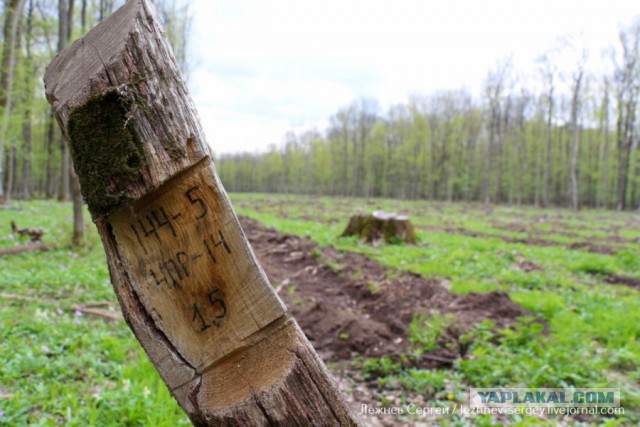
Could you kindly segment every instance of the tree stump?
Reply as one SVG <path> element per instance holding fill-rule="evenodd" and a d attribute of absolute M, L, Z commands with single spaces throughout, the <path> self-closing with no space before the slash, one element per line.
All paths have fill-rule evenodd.
<path fill-rule="evenodd" d="M 175 398 L 195 425 L 252 425 L 359 425 L 359 420 L 348 407 L 320 359 L 273 290 L 247 242 L 229 200 L 217 176 L 199 119 L 150 0 L 132 0 L 56 57 L 47 68 L 45 75 L 46 94 L 69 145 L 82 192 L 105 247 L 112 283 L 125 318 Z"/>
<path fill-rule="evenodd" d="M 387 243 L 399 243 L 416 244 L 416 237 L 414 228 L 407 216 L 399 215 L 392 212 L 375 211 L 369 215 L 356 215 L 351 217 L 347 226 L 340 237 L 347 236 L 358 235 L 364 243 L 375 245 L 379 244 L 383 240 Z"/>

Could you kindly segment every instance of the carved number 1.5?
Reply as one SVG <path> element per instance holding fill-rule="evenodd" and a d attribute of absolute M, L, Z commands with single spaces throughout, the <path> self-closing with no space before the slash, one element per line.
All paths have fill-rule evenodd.
<path fill-rule="evenodd" d="M 192 306 L 193 317 L 192 318 L 192 322 L 196 322 L 200 327 L 200 331 L 203 331 L 213 326 L 219 327 L 222 318 L 226 316 L 227 311 L 222 292 L 218 288 L 207 294 L 210 305 L 209 311 L 201 307 L 194 303 Z M 214 319 L 208 322 L 207 319 Z M 213 315 L 209 312 L 213 311 Z"/>

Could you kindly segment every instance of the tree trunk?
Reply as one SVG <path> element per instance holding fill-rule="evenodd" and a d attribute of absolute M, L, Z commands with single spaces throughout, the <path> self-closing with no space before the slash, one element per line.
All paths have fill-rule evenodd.
<path fill-rule="evenodd" d="M 60 145 L 61 151 L 61 183 L 58 196 L 58 201 L 65 201 L 69 200 L 70 180 L 71 173 L 70 166 L 70 162 L 68 146 L 66 138 L 63 138 Z M 70 33 L 71 22 L 69 20 L 72 3 L 68 3 L 67 0 L 59 0 L 58 3 L 59 8 L 58 13 L 59 18 L 58 39 L 58 52 L 60 52 L 66 47 Z"/>
<path fill-rule="evenodd" d="M 602 150 L 602 177 L 600 187 L 598 193 L 598 198 L 597 207 L 604 208 L 608 207 L 610 198 L 608 195 L 609 191 L 610 149 L 609 114 L 609 82 L 605 77 L 604 84 L 604 89 L 601 114 L 600 112 L 601 122 L 599 127 L 603 139 Z"/>
<path fill-rule="evenodd" d="M 54 154 L 55 141 L 54 141 L 56 133 L 53 111 L 51 111 L 49 118 L 48 116 L 46 150 L 47 150 L 46 167 L 45 198 L 52 199 L 55 194 L 55 181 Z"/>
<path fill-rule="evenodd" d="M 84 243 L 84 230 L 83 201 L 80 184 L 75 169 L 71 166 L 71 180 L 72 190 L 73 212 L 73 225 L 72 246 L 82 246 Z"/>
<path fill-rule="evenodd" d="M 14 185 L 15 181 L 16 161 L 16 148 L 12 142 L 9 146 L 9 151 L 7 159 L 6 176 L 5 199 L 8 203 L 12 199 L 13 195 Z"/>
<path fill-rule="evenodd" d="M 87 0 L 82 0 L 81 3 L 81 33 L 83 36 L 86 30 L 87 6 Z"/>
<path fill-rule="evenodd" d="M 73 225 L 72 246 L 81 246 L 84 241 L 84 231 L 83 200 L 77 175 L 70 161 L 70 156 L 67 138 L 63 138 L 61 145 L 61 159 L 62 163 L 61 172 L 62 176 L 61 189 L 58 200 L 65 201 L 69 199 L 69 190 L 71 190 L 71 196 L 73 207 Z M 74 8 L 74 0 L 59 0 L 59 51 L 62 51 L 68 44 L 71 39 L 72 35 Z"/>
<path fill-rule="evenodd" d="M 408 217 L 394 213 L 379 211 L 375 211 L 369 215 L 363 215 L 359 214 L 351 217 L 347 226 L 339 237 L 351 236 L 355 235 L 360 237 L 362 242 L 376 246 L 383 240 L 387 243 L 398 243 L 417 244 L 415 230 Z"/>
<path fill-rule="evenodd" d="M 5 149 L 5 143 L 9 127 L 10 115 L 12 104 L 13 84 L 16 58 L 15 51 L 18 26 L 26 0 L 10 0 L 5 3 L 5 19 L 3 31 L 3 38 L 2 61 L 0 73 L 0 110 L 2 110 L 2 120 L 0 123 L 0 201 L 5 197 L 4 174 L 3 170 Z"/>
<path fill-rule="evenodd" d="M 546 137 L 545 159 L 544 166 L 544 176 L 542 196 L 542 207 L 548 207 L 550 202 L 551 172 L 552 163 L 553 131 L 553 109 L 554 105 L 553 90 L 553 85 L 548 93 L 548 100 L 549 104 L 547 114 Z"/>
<path fill-rule="evenodd" d="M 24 108 L 22 130 L 23 141 L 22 158 L 22 191 L 24 199 L 30 199 L 33 194 L 32 161 L 31 163 L 32 151 L 32 122 L 33 116 L 32 112 L 35 82 L 33 78 L 35 71 L 31 50 L 32 36 L 33 0 L 30 0 L 27 13 L 25 39 L 25 67 L 26 71 L 24 75 L 25 88 L 24 93 Z"/>
<path fill-rule="evenodd" d="M 574 79 L 574 85 L 571 106 L 572 143 L 570 166 L 571 187 L 571 206 L 573 210 L 579 210 L 578 174 L 579 137 L 578 115 L 580 105 L 580 94 L 582 81 L 584 73 L 582 65 Z"/>
<path fill-rule="evenodd" d="M 219 181 L 196 113 L 150 1 L 132 0 L 59 55 L 48 67 L 45 76 L 46 95 L 67 138 L 84 195 L 106 250 L 112 282 L 126 320 L 179 404 L 195 425 L 354 425 L 360 424 L 345 403 L 326 370 L 294 320 L 285 311 L 250 249 L 226 194 Z"/>

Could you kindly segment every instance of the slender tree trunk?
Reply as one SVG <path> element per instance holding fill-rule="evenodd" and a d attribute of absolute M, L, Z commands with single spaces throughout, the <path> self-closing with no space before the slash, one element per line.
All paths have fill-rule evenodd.
<path fill-rule="evenodd" d="M 7 158 L 7 172 L 5 200 L 10 201 L 13 197 L 15 178 L 17 158 L 16 153 L 16 148 L 12 141 L 9 146 L 9 155 Z"/>
<path fill-rule="evenodd" d="M 86 31 L 86 27 L 87 21 L 86 22 L 87 12 L 87 0 L 82 0 L 81 5 L 81 34 L 84 35 Z"/>
<path fill-rule="evenodd" d="M 609 192 L 610 154 L 609 115 L 609 83 L 607 79 L 604 80 L 604 90 L 602 106 L 602 110 L 600 115 L 601 119 L 600 130 L 601 136 L 603 140 L 601 152 L 602 162 L 602 177 L 598 194 L 598 198 L 597 207 L 607 207 L 610 200 L 608 196 Z"/>
<path fill-rule="evenodd" d="M 342 181 L 342 190 L 340 194 L 347 197 L 349 189 L 348 174 L 348 129 L 345 124 L 343 127 L 343 132 L 342 136 L 343 140 L 343 158 Z"/>
<path fill-rule="evenodd" d="M 535 207 L 540 207 L 541 186 L 543 188 L 542 180 L 543 172 L 542 174 L 543 164 L 543 150 L 538 144 L 534 144 L 534 155 L 536 156 L 535 175 L 533 202 Z M 537 127 L 536 137 L 540 133 L 539 130 L 540 125 L 535 126 Z"/>
<path fill-rule="evenodd" d="M 25 83 L 24 96 L 24 109 L 22 131 L 23 140 L 22 161 L 22 178 L 21 176 L 23 198 L 30 199 L 34 193 L 32 171 L 32 121 L 33 117 L 32 110 L 33 104 L 35 83 L 33 77 L 35 70 L 31 51 L 32 35 L 33 0 L 30 0 L 27 13 L 25 39 L 25 68 L 24 79 Z"/>
<path fill-rule="evenodd" d="M 490 197 L 491 171 L 494 162 L 493 157 L 496 135 L 496 119 L 494 115 L 493 109 L 492 109 L 489 126 L 489 136 L 487 146 L 487 151 L 485 157 L 485 161 L 483 174 L 482 193 L 482 200 L 485 205 L 490 204 Z"/>
<path fill-rule="evenodd" d="M 574 80 L 574 85 L 571 106 L 572 145 L 570 165 L 571 189 L 571 207 L 575 210 L 579 209 L 578 169 L 579 141 L 579 136 L 578 113 L 580 106 L 580 94 L 582 81 L 584 73 L 581 67 L 577 75 Z"/>
<path fill-rule="evenodd" d="M 61 169 L 62 177 L 61 189 L 59 200 L 68 200 L 69 196 L 69 189 L 71 191 L 73 206 L 73 227 L 72 244 L 75 246 L 82 246 L 84 239 L 83 200 L 77 176 L 73 167 L 70 163 L 70 156 L 67 138 L 63 137 L 61 146 L 62 148 L 61 155 L 62 165 Z M 60 18 L 59 37 L 59 51 L 63 51 L 70 41 L 72 36 L 74 9 L 74 0 L 59 0 L 59 14 Z M 83 2 L 83 14 L 85 13 L 85 2 Z M 85 19 L 84 14 L 81 20 Z"/>
<path fill-rule="evenodd" d="M 56 192 L 56 180 L 54 162 L 54 151 L 56 144 L 56 137 L 55 120 L 53 116 L 53 112 L 51 111 L 48 121 L 46 147 L 47 154 L 46 163 L 46 180 L 45 195 L 47 199 L 52 199 Z"/>
<path fill-rule="evenodd" d="M 549 90 L 548 103 L 546 131 L 546 141 L 544 169 L 543 176 L 542 207 L 548 207 L 550 202 L 551 172 L 552 162 L 553 132 L 553 111 L 554 105 L 553 88 Z"/>
<path fill-rule="evenodd" d="M 501 102 L 500 101 L 499 94 L 497 94 L 497 124 L 497 132 L 495 165 L 496 171 L 495 194 L 495 203 L 502 203 L 504 198 L 503 196 L 504 176 L 504 166 L 505 160 L 503 155 L 505 144 L 505 135 L 508 123 L 510 106 L 511 100 L 507 95 L 504 101 L 504 107 L 500 106 Z"/>
<path fill-rule="evenodd" d="M 186 86 L 149 0 L 131 0 L 76 43 L 59 54 L 48 67 L 45 76 L 46 93 L 69 144 L 85 198 L 104 245 L 112 281 L 125 318 L 166 384 L 195 426 L 236 425 L 333 425 L 348 426 L 360 424 L 341 396 L 325 368 L 293 318 L 288 315 L 253 255 L 213 166 L 211 155 Z M 100 59 L 110 52 L 110 61 L 106 66 Z"/>
<path fill-rule="evenodd" d="M 635 110 L 636 108 L 635 93 L 631 92 L 630 98 L 624 102 L 619 100 L 618 127 L 618 169 L 617 201 L 616 210 L 625 210 L 627 206 L 627 194 L 631 149 L 633 145 L 633 131 L 635 123 Z"/>
<path fill-rule="evenodd" d="M 616 70 L 616 75 L 618 106 L 617 135 L 618 163 L 617 202 L 616 207 L 619 211 L 626 209 L 631 153 L 634 143 L 636 128 L 636 117 L 640 92 L 640 86 L 637 79 L 640 74 L 640 20 L 636 20 L 628 30 L 620 32 L 620 40 L 622 45 L 623 61 Z"/>
<path fill-rule="evenodd" d="M 4 173 L 3 169 L 5 149 L 9 125 L 12 106 L 13 87 L 15 70 L 16 58 L 15 50 L 19 23 L 21 19 L 26 0 L 7 0 L 5 3 L 5 18 L 3 32 L 3 38 L 2 61 L 0 73 L 0 110 L 2 110 L 2 121 L 0 124 L 0 201 L 5 197 Z"/>
<path fill-rule="evenodd" d="M 83 215 L 84 211 L 83 204 L 83 198 L 81 193 L 81 189 L 77 174 L 76 175 L 75 170 L 72 166 L 71 171 L 72 175 L 71 179 L 72 187 L 73 209 L 73 227 L 72 244 L 75 246 L 82 246 L 84 243 L 84 219 Z"/>
<path fill-rule="evenodd" d="M 59 189 L 58 200 L 61 201 L 66 201 L 70 199 L 69 195 L 70 189 L 70 178 L 71 174 L 70 167 L 70 162 L 68 146 L 65 138 L 63 138 L 60 145 L 61 151 L 61 167 L 61 184 Z M 69 20 L 72 3 L 67 0 L 58 0 L 58 15 L 59 19 L 58 38 L 58 52 L 62 51 L 66 46 L 70 32 L 69 28 L 71 24 Z"/>
<path fill-rule="evenodd" d="M 529 166 L 527 159 L 528 142 L 527 125 L 525 114 L 526 105 L 529 101 L 529 99 L 522 99 L 519 114 L 519 130 L 520 140 L 518 154 L 518 158 L 516 161 L 516 166 L 519 162 L 519 171 L 513 171 L 517 176 L 518 183 L 517 188 L 517 205 L 520 206 L 525 198 L 525 194 L 524 179 L 528 172 Z M 534 157 L 530 161 L 535 162 Z"/>

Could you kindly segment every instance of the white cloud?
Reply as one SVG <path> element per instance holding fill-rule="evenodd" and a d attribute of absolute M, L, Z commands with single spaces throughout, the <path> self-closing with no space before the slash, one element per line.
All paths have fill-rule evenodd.
<path fill-rule="evenodd" d="M 340 107 L 359 97 L 375 98 L 385 104 L 404 101 L 409 94 L 466 87 L 477 93 L 487 72 L 500 59 L 512 53 L 517 69 L 535 74 L 535 59 L 553 44 L 558 37 L 568 33 L 582 33 L 592 48 L 592 58 L 599 59 L 601 50 L 608 44 L 616 43 L 618 23 L 627 21 L 640 11 L 640 7 L 629 1 L 586 2 L 577 0 L 540 0 L 534 1 L 492 0 L 413 1 L 409 0 L 327 0 L 320 2 L 293 0 L 196 0 L 193 4 L 195 18 L 191 47 L 198 66 L 193 70 L 190 83 L 208 137 L 217 153 L 261 149 L 283 140 L 285 133 L 293 127 L 301 128 L 324 122 Z"/>

